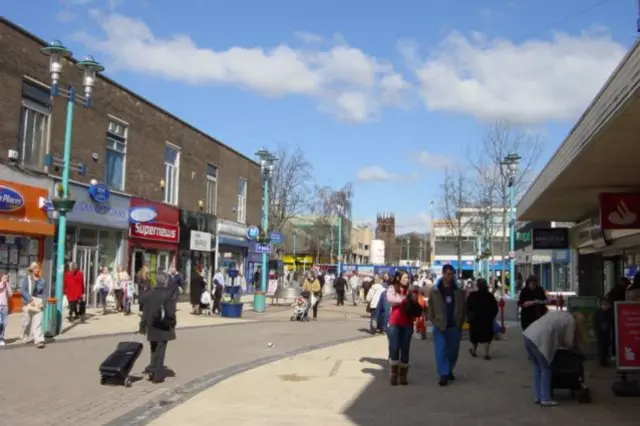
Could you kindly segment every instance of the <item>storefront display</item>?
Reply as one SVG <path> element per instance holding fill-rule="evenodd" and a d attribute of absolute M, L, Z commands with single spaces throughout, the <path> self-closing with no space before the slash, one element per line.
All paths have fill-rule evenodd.
<path fill-rule="evenodd" d="M 76 200 L 73 211 L 67 214 L 68 225 L 67 232 L 65 262 L 74 261 L 85 276 L 85 288 L 88 306 L 95 306 L 96 296 L 92 290 L 100 268 L 107 266 L 115 276 L 119 267 L 126 267 L 127 247 L 124 243 L 129 227 L 129 217 L 130 197 L 112 192 L 104 184 L 96 183 L 89 186 L 70 184 L 69 190 L 71 198 Z"/>
<path fill-rule="evenodd" d="M 637 373 L 640 369 L 640 302 L 615 302 L 615 334 L 616 356 L 616 367 L 619 372 L 630 372 Z"/>
<path fill-rule="evenodd" d="M 27 275 L 27 269 L 32 262 L 38 262 L 42 267 L 42 272 L 48 284 L 50 272 L 49 258 L 51 239 L 55 232 L 55 227 L 49 220 L 44 206 L 49 194 L 47 189 L 14 182 L 0 180 L 0 273 L 7 273 L 12 287 L 16 292 L 10 303 L 10 311 L 19 311 L 22 306 L 21 296 L 17 291 L 20 284 Z"/>
<path fill-rule="evenodd" d="M 209 289 L 211 286 L 211 280 L 213 275 L 214 263 L 214 255 L 213 251 L 215 242 L 216 220 L 216 216 L 204 213 L 189 211 L 182 209 L 180 211 L 180 241 L 179 245 L 180 249 L 179 258 L 180 270 L 185 278 L 187 294 L 190 292 L 191 279 L 196 273 L 201 275 L 205 280 Z"/>
<path fill-rule="evenodd" d="M 221 267 L 226 269 L 237 270 L 245 276 L 247 257 L 251 242 L 247 238 L 247 226 L 236 222 L 220 219 L 217 224 L 216 241 L 216 267 Z"/>
<path fill-rule="evenodd" d="M 154 285 L 157 272 L 167 270 L 172 263 L 177 262 L 176 258 L 179 247 L 180 238 L 179 217 L 179 210 L 174 207 L 136 197 L 132 197 L 130 202 L 129 223 L 130 274 L 134 277 L 143 265 L 148 265 L 150 269 L 150 279 Z"/>

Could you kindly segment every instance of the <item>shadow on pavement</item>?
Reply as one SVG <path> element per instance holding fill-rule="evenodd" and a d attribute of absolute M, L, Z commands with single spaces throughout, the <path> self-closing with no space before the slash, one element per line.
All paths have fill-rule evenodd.
<path fill-rule="evenodd" d="M 531 380 L 531 368 L 527 360 L 519 331 L 512 330 L 506 340 L 494 342 L 491 360 L 471 357 L 468 352 L 469 341 L 462 341 L 455 381 L 444 387 L 438 386 L 432 342 L 413 338 L 411 352 L 411 363 L 408 386 L 390 386 L 389 381 L 386 354 L 374 354 L 360 358 L 361 371 L 372 378 L 343 410 L 343 414 L 356 426 L 399 425 L 406 426 L 427 424 L 431 426 L 448 425 L 462 426 L 469 425 L 509 425 L 540 426 L 565 423 L 588 425 L 638 425 L 640 406 L 635 399 L 623 399 L 614 397 L 610 389 L 615 372 L 611 369 L 604 369 L 587 364 L 587 380 L 593 395 L 593 404 L 581 404 L 567 392 L 558 391 L 556 397 L 561 405 L 553 408 L 543 408 L 534 404 Z"/>

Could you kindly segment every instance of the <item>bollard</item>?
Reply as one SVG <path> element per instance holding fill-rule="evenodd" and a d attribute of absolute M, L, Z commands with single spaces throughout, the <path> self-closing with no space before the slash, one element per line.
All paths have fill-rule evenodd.
<path fill-rule="evenodd" d="M 504 316 L 504 312 L 505 304 L 504 298 L 501 298 L 498 303 L 500 311 L 501 324 L 501 332 L 503 335 L 506 331 Z"/>
<path fill-rule="evenodd" d="M 43 335 L 48 338 L 55 337 L 59 332 L 59 322 L 57 310 L 57 298 L 48 298 L 44 307 L 43 308 L 43 316 L 42 327 Z M 60 326 L 61 329 L 61 323 Z"/>
<path fill-rule="evenodd" d="M 557 299 L 557 305 L 560 311 L 562 311 L 564 307 L 564 299 L 562 294 L 558 294 Z"/>

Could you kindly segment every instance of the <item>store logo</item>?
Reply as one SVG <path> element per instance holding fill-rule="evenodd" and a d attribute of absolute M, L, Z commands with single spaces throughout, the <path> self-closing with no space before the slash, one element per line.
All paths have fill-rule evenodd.
<path fill-rule="evenodd" d="M 130 215 L 130 221 L 134 223 L 148 223 L 153 221 L 157 217 L 157 213 L 155 209 L 151 207 L 135 207 L 130 210 L 129 217 Z"/>
<path fill-rule="evenodd" d="M 254 226 L 250 226 L 247 230 L 247 238 L 252 241 L 254 241 L 258 239 L 259 233 L 260 232 L 258 227 Z"/>
<path fill-rule="evenodd" d="M 100 183 L 95 183 L 90 186 L 88 190 L 89 195 L 92 200 L 97 203 L 103 204 L 108 202 L 110 198 L 110 191 L 107 185 Z"/>
<path fill-rule="evenodd" d="M 638 217 L 636 213 L 630 211 L 626 204 L 624 199 L 621 199 L 617 206 L 615 210 L 608 215 L 608 218 L 611 223 L 615 225 L 622 226 L 630 225 L 637 221 Z"/>
<path fill-rule="evenodd" d="M 154 224 L 154 225 L 139 223 L 133 223 L 130 228 L 130 237 L 175 243 L 179 242 L 179 231 L 178 226 L 166 224 Z"/>
<path fill-rule="evenodd" d="M 24 197 L 16 191 L 8 187 L 0 185 L 0 212 L 15 212 L 20 210 L 24 207 L 25 203 Z"/>

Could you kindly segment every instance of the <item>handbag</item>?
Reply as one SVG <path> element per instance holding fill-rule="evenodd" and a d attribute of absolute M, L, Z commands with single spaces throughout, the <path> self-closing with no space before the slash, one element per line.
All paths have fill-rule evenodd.
<path fill-rule="evenodd" d="M 27 307 L 27 311 L 34 314 L 42 312 L 43 306 L 43 299 L 39 297 L 32 296 L 32 301 Z M 30 276 L 28 278 L 28 288 L 29 294 L 33 295 L 33 289 L 32 280 Z"/>

